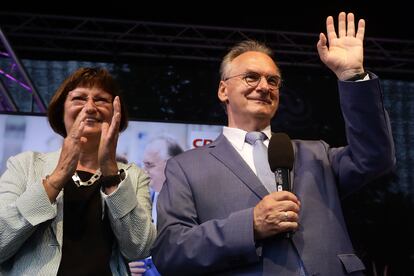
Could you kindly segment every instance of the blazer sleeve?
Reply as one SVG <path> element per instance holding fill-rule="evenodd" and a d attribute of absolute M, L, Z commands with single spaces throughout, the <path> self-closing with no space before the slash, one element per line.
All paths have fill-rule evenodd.
<path fill-rule="evenodd" d="M 43 177 L 39 173 L 39 168 L 43 165 L 36 159 L 36 153 L 32 152 L 26 152 L 10 158 L 7 162 L 7 168 L 0 180 L 0 264 L 14 255 L 27 240 L 35 231 L 40 224 L 56 217 L 57 213 L 56 205 L 51 203 L 41 183 Z"/>
<path fill-rule="evenodd" d="M 390 172 L 395 168 L 396 160 L 390 122 L 382 100 L 382 91 L 378 77 L 373 74 L 370 74 L 371 79 L 359 82 L 347 81 L 339 81 L 339 89 L 340 103 L 344 119 L 348 146 L 341 148 L 331 149 L 329 154 L 333 170 L 339 181 L 339 188 L 341 196 L 345 196 L 355 191 L 368 182 L 382 175 Z"/>
<path fill-rule="evenodd" d="M 256 251 L 253 230 L 253 207 L 234 212 L 222 219 L 212 218 L 201 222 L 197 214 L 197 208 L 203 208 L 195 205 L 191 185 L 182 166 L 176 158 L 168 159 L 166 170 L 166 180 L 159 195 L 157 204 L 158 236 L 152 254 L 155 265 L 162 275 L 199 275 L 235 267 L 259 261 L 259 257 Z M 214 197 L 214 193 L 220 191 L 205 191 L 205 197 Z"/>
<path fill-rule="evenodd" d="M 105 203 L 108 207 L 109 217 L 112 229 L 117 241 L 121 254 L 129 261 L 144 258 L 150 255 L 150 250 L 156 237 L 156 230 L 151 220 L 151 203 L 149 195 L 149 177 L 140 169 L 134 165 L 130 165 L 129 167 L 125 167 L 126 173 L 126 178 L 120 184 L 117 190 L 108 196 L 104 196 Z"/>

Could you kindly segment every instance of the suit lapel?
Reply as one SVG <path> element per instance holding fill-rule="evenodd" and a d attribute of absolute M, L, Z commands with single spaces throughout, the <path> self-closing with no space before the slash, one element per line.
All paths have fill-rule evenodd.
<path fill-rule="evenodd" d="M 222 163 L 231 171 L 254 193 L 261 199 L 269 193 L 251 169 L 222 133 L 214 142 L 209 145 L 211 149 L 210 153 L 217 159 Z"/>

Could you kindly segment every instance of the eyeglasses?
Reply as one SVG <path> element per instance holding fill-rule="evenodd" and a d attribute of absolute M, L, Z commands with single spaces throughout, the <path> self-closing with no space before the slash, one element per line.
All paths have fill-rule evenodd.
<path fill-rule="evenodd" d="M 77 106 L 83 106 L 88 103 L 89 99 L 89 97 L 85 95 L 79 95 L 75 94 L 75 95 L 68 96 L 69 101 L 74 105 Z M 112 105 L 112 100 L 109 98 L 111 97 L 98 96 L 100 97 L 93 97 L 92 100 L 93 104 L 97 107 L 102 107 Z"/>
<path fill-rule="evenodd" d="M 265 78 L 269 86 L 272 90 L 279 90 L 282 84 L 282 80 L 281 77 L 275 75 L 265 76 L 262 75 L 256 72 L 248 72 L 246 73 L 240 74 L 233 76 L 225 78 L 224 81 L 226 81 L 232 78 L 239 77 L 246 82 L 247 85 L 251 87 L 257 87 L 259 84 L 263 76 Z"/>

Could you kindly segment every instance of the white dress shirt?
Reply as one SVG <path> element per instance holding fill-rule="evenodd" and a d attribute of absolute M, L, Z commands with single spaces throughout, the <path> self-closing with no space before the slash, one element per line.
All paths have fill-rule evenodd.
<path fill-rule="evenodd" d="M 228 127 L 223 127 L 223 135 L 229 140 L 231 144 L 241 156 L 253 171 L 257 176 L 257 174 L 253 159 L 253 146 L 246 142 L 245 139 L 247 132 L 241 129 Z M 267 148 L 268 147 L 271 134 L 271 129 L 269 124 L 265 129 L 261 130 L 268 138 L 263 142 Z"/>

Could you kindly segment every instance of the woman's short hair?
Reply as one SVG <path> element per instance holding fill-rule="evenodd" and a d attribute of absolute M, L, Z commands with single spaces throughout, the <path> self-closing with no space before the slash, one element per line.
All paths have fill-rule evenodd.
<path fill-rule="evenodd" d="M 88 88 L 99 88 L 112 95 L 113 97 L 120 96 L 121 92 L 117 83 L 110 73 L 104 68 L 99 68 L 81 67 L 64 80 L 56 91 L 49 104 L 47 114 L 48 120 L 50 125 L 54 131 L 63 137 L 67 137 L 66 129 L 64 123 L 64 103 L 69 92 L 79 87 Z M 126 130 L 128 123 L 128 118 L 126 109 L 122 97 L 119 97 L 121 105 L 121 114 L 120 131 Z"/>

